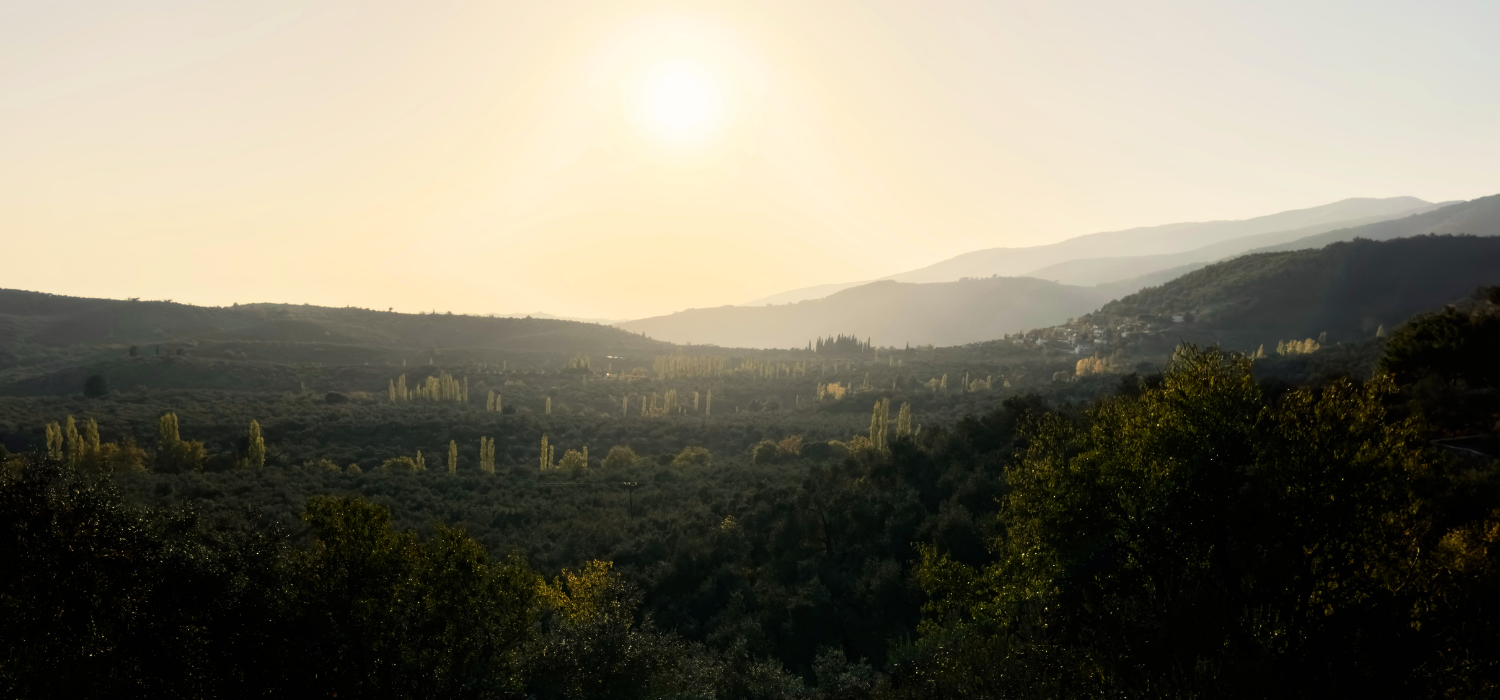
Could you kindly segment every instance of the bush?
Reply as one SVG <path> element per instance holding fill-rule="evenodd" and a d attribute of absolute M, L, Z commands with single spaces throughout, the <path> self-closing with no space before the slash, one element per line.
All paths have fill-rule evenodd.
<path fill-rule="evenodd" d="M 628 446 L 617 445 L 611 448 L 602 462 L 603 469 L 620 469 L 635 466 L 639 461 L 639 456 Z"/>
<path fill-rule="evenodd" d="M 683 449 L 671 462 L 671 466 L 676 468 L 697 467 L 708 467 L 712 465 L 712 455 L 707 448 L 693 446 Z"/>

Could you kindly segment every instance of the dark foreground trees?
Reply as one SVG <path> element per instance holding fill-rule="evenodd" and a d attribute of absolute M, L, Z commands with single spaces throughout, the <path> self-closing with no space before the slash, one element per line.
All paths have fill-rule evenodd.
<path fill-rule="evenodd" d="M 602 562 L 545 582 L 517 555 L 496 562 L 464 532 L 439 526 L 431 539 L 392 529 L 385 508 L 354 498 L 314 497 L 304 515 L 313 542 L 306 548 L 293 547 L 285 533 L 246 518 L 211 521 L 190 510 L 147 511 L 124 504 L 106 477 L 90 477 L 51 459 L 9 460 L 0 489 L 0 671 L 0 695 L 7 697 L 185 698 L 250 697 L 499 698 L 778 697 L 802 686 L 774 665 L 689 644 L 637 620 L 637 596 Z"/>
<path fill-rule="evenodd" d="M 1271 404 L 1260 393 L 1245 359 L 1187 348 L 1179 353 L 1159 386 L 1104 402 L 1078 422 L 1042 414 L 1025 431 L 1030 445 L 1004 475 L 1008 484 L 989 563 L 971 568 L 928 546 L 918 576 L 932 600 L 915 658 L 900 677 L 909 696 L 942 694 L 1019 697 L 1266 697 L 1354 695 L 1471 696 L 1496 692 L 1500 678 L 1500 521 L 1493 470 L 1444 461 L 1427 445 L 1418 421 L 1388 418 L 1385 407 L 1396 391 L 1390 378 L 1293 391 Z"/>

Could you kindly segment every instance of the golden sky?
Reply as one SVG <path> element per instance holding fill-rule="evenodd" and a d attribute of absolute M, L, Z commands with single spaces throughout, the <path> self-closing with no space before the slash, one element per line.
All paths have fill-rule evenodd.
<path fill-rule="evenodd" d="M 626 318 L 739 302 L 796 287 L 877 277 L 916 268 L 975 248 L 1032 245 L 1096 231 L 1181 221 L 1244 218 L 1356 196 L 1414 195 L 1434 202 L 1499 192 L 1500 12 L 1496 3 L 1116 2 L 391 2 L 8 0 L 0 13 L 0 286 L 87 296 L 161 298 L 204 304 L 269 301 L 480 313 L 542 310 L 562 315 Z"/>

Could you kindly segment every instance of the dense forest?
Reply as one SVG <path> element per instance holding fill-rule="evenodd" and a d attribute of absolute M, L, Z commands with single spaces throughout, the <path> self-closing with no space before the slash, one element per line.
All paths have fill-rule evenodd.
<path fill-rule="evenodd" d="M 12 363 L 0 371 L 0 547 L 9 570 L 0 580 L 0 684 L 11 697 L 801 697 L 1478 696 L 1500 689 L 1500 477 L 1494 455 L 1500 424 L 1500 289 L 1469 287 L 1408 320 L 1353 337 L 1298 338 L 1255 350 L 1181 344 L 1089 320 L 957 348 L 881 347 L 835 328 L 784 351 L 672 346 L 594 324 L 300 307 L 201 309 L 162 302 L 99 302 L 17 294 L 4 309 Z M 1150 293 L 1188 298 L 1203 282 Z"/>

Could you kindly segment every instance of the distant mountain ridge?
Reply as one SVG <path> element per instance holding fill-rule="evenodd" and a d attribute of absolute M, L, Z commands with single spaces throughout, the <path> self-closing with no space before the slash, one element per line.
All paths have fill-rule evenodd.
<path fill-rule="evenodd" d="M 883 280 L 839 291 L 825 298 L 779 305 L 694 310 L 621 324 L 625 328 L 670 341 L 754 347 L 788 347 L 836 330 L 874 338 L 877 344 L 957 344 L 995 339 L 1003 334 L 1056 325 L 1103 306 L 1100 312 L 1108 316 L 1140 299 L 1170 298 L 1186 285 L 1221 284 L 1217 276 L 1259 275 L 1250 259 L 1265 261 L 1265 254 L 1249 254 L 1214 264 L 1205 261 L 1178 265 L 1126 280 L 1091 286 L 1071 285 L 1027 277 L 972 278 L 961 282 L 912 284 Z M 1500 195 L 1443 206 L 1410 216 L 1329 231 L 1282 244 L 1299 250 L 1286 260 L 1311 260 L 1377 296 L 1401 289 L 1413 302 L 1383 301 L 1389 312 L 1362 311 L 1358 328 L 1319 315 L 1320 331 L 1335 329 L 1351 335 L 1403 320 L 1404 315 L 1461 297 L 1471 286 L 1500 283 L 1488 274 L 1500 275 L 1500 260 L 1489 257 L 1490 247 L 1500 235 Z M 1347 250 L 1405 251 L 1400 254 L 1439 259 L 1455 273 L 1447 280 L 1439 268 L 1427 267 L 1413 278 L 1392 267 L 1390 286 L 1381 289 L 1378 280 L 1351 268 Z M 1476 243 L 1447 244 L 1414 234 L 1447 231 L 1477 232 L 1480 236 L 1457 239 Z M 1198 324 L 1194 330 L 1218 333 L 1268 334 L 1270 326 L 1222 327 Z M 1174 313 L 1198 313 L 1223 302 L 1177 300 Z M 1330 305 L 1316 300 L 1338 290 L 1295 285 L 1314 307 Z M 1372 253 L 1365 263 L 1383 271 L 1401 258 Z M 1296 295 L 1274 302 L 1290 319 L 1302 312 L 1290 310 Z M 1154 303 L 1133 313 L 1161 315 L 1170 304 Z M 1367 244 L 1384 240 L 1402 245 L 1370 249 Z M 1332 253 L 1319 253 L 1326 240 L 1339 245 Z"/>
<path fill-rule="evenodd" d="M 851 332 L 863 339 L 868 337 L 876 346 L 933 345 L 958 345 L 995 338 L 1007 333 L 1056 324 L 1092 310 L 1111 297 L 1109 290 L 1063 285 L 1038 279 L 998 277 L 941 283 L 914 284 L 883 280 L 836 292 L 824 298 L 789 304 L 762 306 L 730 306 L 692 310 L 624 323 L 620 327 L 676 343 L 707 344 L 736 347 L 781 348 L 803 347 L 816 337 Z"/>
<path fill-rule="evenodd" d="M 1052 244 L 1020 248 L 996 248 L 973 251 L 922 268 L 881 278 L 905 282 L 948 282 L 968 277 L 1025 276 L 1052 279 L 1070 284 L 1090 285 L 1122 280 L 1189 263 L 1206 262 L 1255 247 L 1300 238 L 1335 229 L 1370 223 L 1436 206 L 1415 197 L 1352 198 L 1312 208 L 1288 211 L 1244 220 L 1170 224 L 1083 235 Z M 1048 267 L 1086 259 L 1177 254 L 1256 235 L 1273 235 L 1271 240 L 1236 247 L 1208 259 L 1175 259 L 1163 265 L 1148 265 L 1136 270 L 1122 269 L 1117 276 L 1080 278 L 1065 274 L 1048 275 Z M 789 303 L 823 296 L 866 283 L 852 282 L 801 288 L 754 300 L 744 305 Z"/>
<path fill-rule="evenodd" d="M 1482 236 L 1500 235 L 1500 195 L 1466 201 L 1448 202 L 1420 207 L 1401 217 L 1375 217 L 1373 221 L 1354 222 L 1345 227 L 1308 234 L 1308 228 L 1231 240 L 1191 251 L 1165 255 L 1078 259 L 1033 271 L 1029 275 L 1070 284 L 1095 285 L 1195 263 L 1199 266 L 1250 253 L 1320 248 L 1331 243 L 1361 238 L 1371 240 L 1388 240 L 1431 233 L 1468 234 Z"/>

